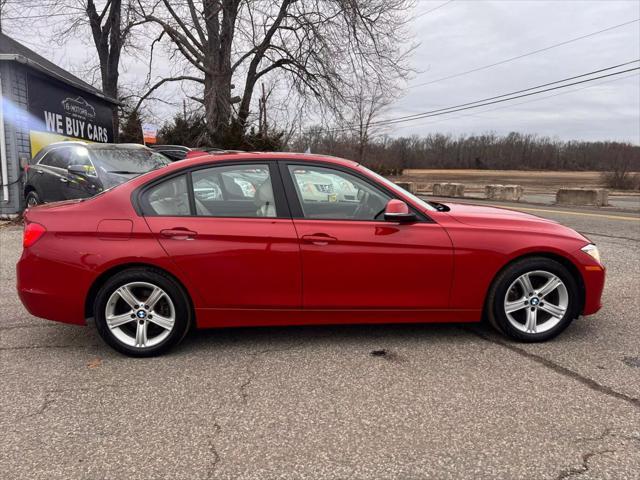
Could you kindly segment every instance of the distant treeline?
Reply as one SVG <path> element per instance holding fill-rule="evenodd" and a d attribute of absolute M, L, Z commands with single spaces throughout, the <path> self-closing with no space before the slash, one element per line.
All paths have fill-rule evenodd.
<path fill-rule="evenodd" d="M 640 171 L 640 147 L 626 143 L 607 142 L 563 141 L 542 136 L 514 133 L 502 136 L 491 133 L 480 135 L 460 136 L 433 134 L 423 137 L 416 136 L 395 138 L 385 137 L 366 143 L 362 150 L 358 141 L 351 138 L 333 136 L 316 132 L 301 136 L 291 142 L 290 150 L 304 151 L 308 148 L 314 153 L 328 154 L 357 160 L 383 173 L 395 173 L 405 168 L 436 168 L 550 170 Z"/>

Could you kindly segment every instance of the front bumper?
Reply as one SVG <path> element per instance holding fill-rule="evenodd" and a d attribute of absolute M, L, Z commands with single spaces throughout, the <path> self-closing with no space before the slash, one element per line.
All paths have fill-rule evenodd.
<path fill-rule="evenodd" d="M 602 306 L 602 295 L 604 288 L 606 275 L 606 271 L 605 267 L 594 262 L 586 265 L 581 265 L 581 273 L 583 278 L 585 290 L 584 306 L 583 307 L 582 315 L 590 315 L 599 311 Z"/>

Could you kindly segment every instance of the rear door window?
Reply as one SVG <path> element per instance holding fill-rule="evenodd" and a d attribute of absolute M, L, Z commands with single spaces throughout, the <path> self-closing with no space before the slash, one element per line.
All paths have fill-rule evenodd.
<path fill-rule="evenodd" d="M 140 200 L 141 209 L 145 215 L 164 216 L 197 216 L 245 218 L 278 217 L 269 166 L 265 164 L 217 166 L 197 170 L 168 179 L 151 187 L 144 191 Z"/>
<path fill-rule="evenodd" d="M 217 166 L 192 172 L 192 181 L 197 214 L 205 216 L 228 217 L 276 217 L 276 207 L 268 164 L 244 164 L 229 166 Z"/>

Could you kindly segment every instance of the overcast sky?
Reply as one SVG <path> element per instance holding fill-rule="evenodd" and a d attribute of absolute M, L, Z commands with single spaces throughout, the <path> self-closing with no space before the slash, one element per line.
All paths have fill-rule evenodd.
<path fill-rule="evenodd" d="M 415 39 L 420 45 L 413 54 L 412 65 L 418 73 L 409 81 L 403 97 L 392 106 L 385 116 L 389 118 L 457 105 L 578 75 L 640 58 L 640 21 L 635 23 L 494 67 L 424 85 L 420 85 L 540 49 L 619 24 L 640 18 L 640 0 L 566 0 L 562 1 L 522 0 L 487 1 L 481 0 L 419 0 L 412 14 Z M 636 71 L 630 73 L 552 92 L 468 111 L 399 124 L 387 132 L 392 135 L 428 134 L 437 132 L 459 134 L 481 133 L 491 131 L 503 134 L 515 131 L 569 139 L 628 141 L 640 145 L 640 77 Z M 56 48 L 36 34 L 12 29 L 8 20 L 2 26 L 9 34 L 74 72 L 80 72 L 93 51 L 85 48 L 74 40 L 62 49 Z M 140 81 L 145 72 L 145 66 L 137 61 L 127 61 L 122 82 Z M 155 104 L 152 111 L 160 119 L 171 114 L 176 108 Z"/>

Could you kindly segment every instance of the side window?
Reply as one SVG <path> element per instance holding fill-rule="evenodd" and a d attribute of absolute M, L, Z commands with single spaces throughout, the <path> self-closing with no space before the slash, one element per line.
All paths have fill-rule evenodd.
<path fill-rule="evenodd" d="M 191 213 L 190 209 L 186 175 L 185 174 L 172 178 L 152 187 L 145 192 L 142 200 L 143 210 L 146 215 L 177 216 L 189 216 Z"/>
<path fill-rule="evenodd" d="M 268 164 L 244 164 L 229 166 L 219 166 L 198 170 L 191 173 L 197 214 L 205 216 L 226 217 L 276 217 L 277 213 Z"/>
<path fill-rule="evenodd" d="M 354 175 L 342 171 L 329 168 L 298 165 L 288 165 L 289 169 L 305 218 L 316 219 L 361 220 L 377 220 L 382 218 L 386 204 L 391 198 L 390 196 Z"/>
<path fill-rule="evenodd" d="M 44 157 L 39 163 L 46 166 L 55 167 L 65 169 L 68 167 L 68 162 L 69 148 L 57 148 L 47 153 Z"/>

